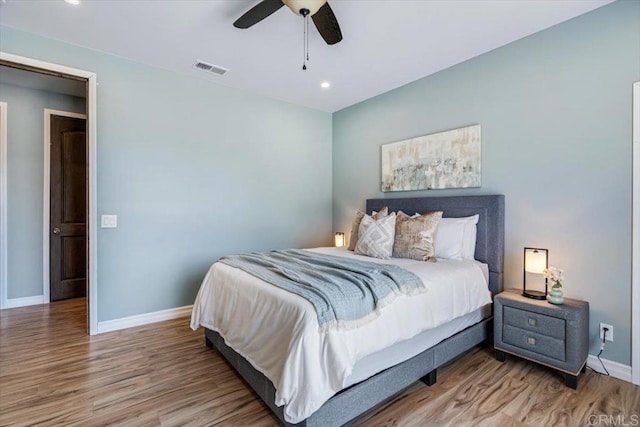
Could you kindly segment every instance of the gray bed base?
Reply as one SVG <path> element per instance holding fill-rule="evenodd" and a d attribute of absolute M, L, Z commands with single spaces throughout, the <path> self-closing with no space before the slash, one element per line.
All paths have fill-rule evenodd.
<path fill-rule="evenodd" d="M 435 384 L 437 377 L 437 369 L 475 346 L 490 340 L 492 329 L 492 316 L 454 335 L 406 361 L 385 370 L 336 394 L 317 411 L 296 426 L 340 426 L 362 414 L 420 380 L 429 385 Z M 367 213 L 388 206 L 390 211 L 402 210 L 409 214 L 443 210 L 445 217 L 459 217 L 480 214 L 477 230 L 476 259 L 489 264 L 490 280 L 489 287 L 493 295 L 503 291 L 504 223 L 504 196 L 499 195 L 475 196 L 387 199 L 367 199 Z M 205 328 L 205 339 L 207 347 L 217 349 L 268 406 L 285 426 L 295 426 L 284 421 L 283 408 L 275 405 L 275 389 L 272 383 L 245 359 L 225 344 L 224 339 L 216 332 Z"/>

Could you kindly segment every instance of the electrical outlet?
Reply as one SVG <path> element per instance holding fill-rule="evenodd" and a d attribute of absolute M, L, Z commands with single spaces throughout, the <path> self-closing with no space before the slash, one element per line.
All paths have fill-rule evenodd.
<path fill-rule="evenodd" d="M 600 323 L 600 331 L 599 335 L 600 339 L 601 342 L 604 336 L 604 328 L 607 328 L 606 341 L 614 342 L 614 333 L 613 326 L 608 324 L 602 323 Z"/>

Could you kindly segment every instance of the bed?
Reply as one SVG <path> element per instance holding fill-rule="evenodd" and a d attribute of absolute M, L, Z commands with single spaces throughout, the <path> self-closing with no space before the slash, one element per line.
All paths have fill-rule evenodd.
<path fill-rule="evenodd" d="M 341 368 L 340 355 L 333 354 L 319 366 L 319 373 L 313 372 L 295 379 L 299 382 L 285 387 L 274 379 L 286 374 L 279 371 L 282 354 L 294 354 L 296 359 L 307 358 L 315 353 L 305 347 L 282 349 L 276 332 L 256 335 L 246 341 L 243 346 L 260 346 L 258 354 L 270 356 L 260 360 L 244 347 L 236 351 L 232 347 L 240 348 L 230 331 L 238 330 L 237 337 L 253 333 L 237 314 L 242 310 L 231 310 L 226 314 L 232 326 L 222 330 L 200 319 L 207 317 L 199 310 L 204 285 L 194 306 L 192 327 L 205 326 L 205 344 L 219 351 L 253 389 L 285 426 L 325 426 L 342 425 L 370 409 L 419 380 L 423 380 L 428 385 L 435 383 L 437 369 L 475 346 L 489 340 L 492 328 L 491 299 L 463 316 L 458 316 L 414 336 L 402 338 L 396 342 L 390 341 L 388 347 L 377 349 L 357 359 L 348 347 L 343 351 L 358 362 L 348 372 Z M 503 290 L 504 214 L 504 195 L 475 196 L 386 199 L 369 199 L 366 204 L 367 213 L 378 211 L 386 205 L 392 211 L 424 213 L 441 210 L 444 217 L 465 217 L 478 214 L 475 256 L 478 265 L 484 266 L 483 273 L 491 296 Z M 282 405 L 283 395 L 288 388 L 301 390 L 299 394 L 318 392 L 317 402 L 313 402 L 313 395 L 305 410 L 296 412 L 292 409 L 293 403 L 286 405 L 287 413 Z M 284 290 L 273 291 L 265 282 L 266 287 L 255 290 L 260 299 L 270 297 L 270 293 L 280 293 L 279 298 L 289 299 Z M 467 268 L 469 275 L 482 269 L 470 262 Z M 224 305 L 242 304 L 235 295 Z M 437 269 L 444 271 L 449 268 L 446 262 L 438 263 Z M 321 355 L 328 352 L 321 343 Z M 336 373 L 329 369 L 335 361 Z M 284 322 L 280 330 L 289 330 Z M 327 390 L 338 387 L 327 396 Z M 245 286 L 246 277 L 238 286 Z M 262 372 L 253 366 L 263 366 Z M 332 254 L 335 248 L 325 250 Z M 277 391 L 274 382 L 280 385 Z"/>

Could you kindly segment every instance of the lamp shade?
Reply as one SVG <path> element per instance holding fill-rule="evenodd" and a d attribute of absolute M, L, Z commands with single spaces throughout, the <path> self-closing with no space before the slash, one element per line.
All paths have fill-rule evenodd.
<path fill-rule="evenodd" d="M 531 249 L 525 252 L 525 271 L 531 273 L 539 274 L 543 274 L 545 269 L 547 268 L 547 251 L 540 250 L 536 249 Z"/>
<path fill-rule="evenodd" d="M 335 246 L 338 247 L 343 247 L 345 244 L 345 234 L 342 232 L 336 232 L 335 235 L 334 240 L 335 238 Z"/>
<path fill-rule="evenodd" d="M 545 276 L 544 280 L 544 290 L 533 290 L 527 287 L 527 275 L 530 274 L 542 275 L 548 266 L 548 249 L 532 248 L 524 247 L 524 261 L 523 284 L 523 290 L 522 295 L 529 298 L 538 299 L 542 300 L 546 298 L 548 289 L 547 288 L 547 280 Z M 532 277 L 535 283 L 538 280 L 534 277 Z"/>

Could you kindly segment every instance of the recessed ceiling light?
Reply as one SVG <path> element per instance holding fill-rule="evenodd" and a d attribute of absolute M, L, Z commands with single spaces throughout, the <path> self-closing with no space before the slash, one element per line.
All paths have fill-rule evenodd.
<path fill-rule="evenodd" d="M 325 81 L 321 83 L 321 87 L 324 89 L 326 89 L 330 88 L 331 84 L 329 82 Z"/>
<path fill-rule="evenodd" d="M 80 0 L 63 0 L 67 3 L 73 5 L 78 5 L 80 4 Z"/>

